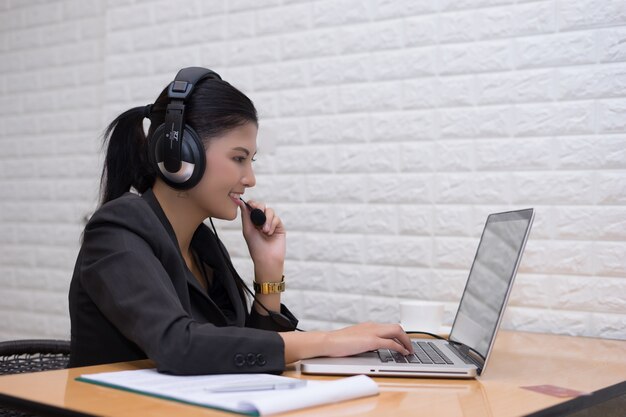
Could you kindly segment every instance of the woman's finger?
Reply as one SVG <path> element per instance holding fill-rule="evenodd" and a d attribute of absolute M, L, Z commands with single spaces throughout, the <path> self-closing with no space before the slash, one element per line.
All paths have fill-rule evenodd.
<path fill-rule="evenodd" d="M 413 348 L 409 337 L 399 324 L 390 324 L 388 325 L 382 325 L 384 326 L 381 333 L 379 333 L 379 336 L 382 337 L 396 340 L 408 350 L 413 353 Z"/>
<path fill-rule="evenodd" d="M 270 224 L 268 235 L 273 235 L 276 230 L 281 224 L 281 218 L 275 215 L 274 216 Z"/>
<path fill-rule="evenodd" d="M 388 339 L 382 338 L 378 341 L 379 347 L 378 345 L 377 349 L 384 348 L 390 349 L 400 353 L 403 355 L 407 355 L 412 352 L 407 349 L 400 343 L 392 339 Z"/>
<path fill-rule="evenodd" d="M 266 208 L 266 206 L 265 204 L 261 202 L 257 202 L 256 200 L 248 200 L 247 203 L 252 209 L 256 208 L 261 210 L 261 211 L 265 212 Z"/>
<path fill-rule="evenodd" d="M 271 227 L 273 221 L 276 216 L 274 210 L 266 206 L 265 211 L 266 220 L 263 226 L 263 232 L 269 234 Z"/>

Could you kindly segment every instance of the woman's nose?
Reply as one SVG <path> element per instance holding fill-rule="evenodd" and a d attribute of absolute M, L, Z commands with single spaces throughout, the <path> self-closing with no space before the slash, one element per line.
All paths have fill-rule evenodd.
<path fill-rule="evenodd" d="M 247 187 L 254 187 L 256 183 L 256 179 L 252 167 L 250 166 L 244 177 L 242 179 L 242 183 Z"/>

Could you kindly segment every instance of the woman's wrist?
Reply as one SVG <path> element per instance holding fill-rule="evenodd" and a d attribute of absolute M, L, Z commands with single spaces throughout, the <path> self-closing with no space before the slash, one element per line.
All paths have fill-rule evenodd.
<path fill-rule="evenodd" d="M 317 331 L 303 332 L 280 332 L 278 333 L 283 339 L 285 347 L 285 363 L 291 363 L 300 360 L 314 357 L 327 356 L 327 350 L 326 341 L 328 333 L 329 332 Z"/>
<path fill-rule="evenodd" d="M 284 280 L 284 260 L 272 261 L 266 261 L 262 262 L 254 262 L 254 281 L 259 284 L 266 283 L 278 283 Z M 265 309 L 278 312 L 280 310 L 281 296 L 281 292 L 267 294 L 263 294 L 255 290 L 257 303 L 254 303 L 254 307 L 259 314 L 264 315 L 268 315 L 268 313 Z M 258 302 L 262 303 L 265 308 L 261 307 Z"/>
<path fill-rule="evenodd" d="M 284 274 L 284 262 L 269 263 L 255 263 L 254 270 L 255 281 L 259 283 L 268 282 L 281 282 L 283 278 Z"/>
<path fill-rule="evenodd" d="M 283 279 L 283 273 L 284 269 L 282 264 L 269 266 L 267 265 L 262 266 L 257 264 L 255 264 L 254 274 L 256 283 L 260 284 L 265 283 L 280 283 Z M 266 315 L 269 313 L 264 309 L 268 309 L 272 311 L 280 311 L 281 296 L 281 292 L 264 294 L 255 290 L 256 301 L 262 303 L 265 308 L 261 307 L 258 303 L 254 303 L 254 308 L 262 315 Z"/>

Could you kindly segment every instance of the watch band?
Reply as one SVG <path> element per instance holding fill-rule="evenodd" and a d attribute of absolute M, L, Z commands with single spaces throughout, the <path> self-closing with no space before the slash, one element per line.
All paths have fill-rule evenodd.
<path fill-rule="evenodd" d="M 253 287 L 255 292 L 265 295 L 268 294 L 274 294 L 284 292 L 285 290 L 284 274 L 280 282 L 269 282 L 257 283 L 255 280 L 253 283 Z"/>

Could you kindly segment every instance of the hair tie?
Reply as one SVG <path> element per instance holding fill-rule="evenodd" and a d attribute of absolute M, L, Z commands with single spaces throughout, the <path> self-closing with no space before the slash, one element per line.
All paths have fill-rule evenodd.
<path fill-rule="evenodd" d="M 152 106 L 152 104 L 149 104 L 144 107 L 144 112 L 143 114 L 144 118 L 150 118 Z"/>

